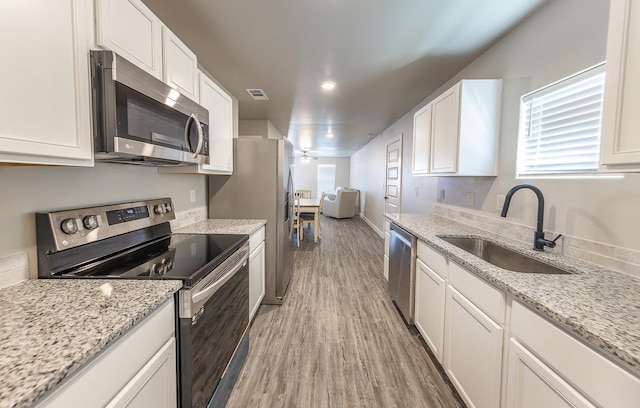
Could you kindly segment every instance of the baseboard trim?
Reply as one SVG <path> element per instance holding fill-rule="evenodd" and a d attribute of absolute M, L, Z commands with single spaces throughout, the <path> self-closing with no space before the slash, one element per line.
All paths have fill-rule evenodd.
<path fill-rule="evenodd" d="M 381 230 L 373 223 L 362 213 L 359 214 L 359 215 L 361 219 L 362 219 L 378 234 L 381 239 L 384 239 L 384 234 L 382 230 Z"/>

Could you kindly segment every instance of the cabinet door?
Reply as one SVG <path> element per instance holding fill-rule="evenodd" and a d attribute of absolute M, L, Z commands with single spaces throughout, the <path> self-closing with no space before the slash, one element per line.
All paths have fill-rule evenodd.
<path fill-rule="evenodd" d="M 96 45 L 112 50 L 145 71 L 157 78 L 162 80 L 161 65 L 162 42 L 161 35 L 162 22 L 139 0 L 96 0 Z"/>
<path fill-rule="evenodd" d="M 431 144 L 430 169 L 430 173 L 455 173 L 457 169 L 459 118 L 459 106 L 460 84 L 458 84 L 445 92 L 432 102 L 432 121 Z"/>
<path fill-rule="evenodd" d="M 446 281 L 433 271 L 424 263 L 418 258 L 416 264 L 415 325 L 434 354 L 439 362 L 442 363 L 443 351 L 444 329 L 445 297 L 446 285 Z"/>
<path fill-rule="evenodd" d="M 637 134 L 637 113 L 640 109 L 640 2 L 635 0 L 611 0 L 610 4 L 609 27 L 607 49 L 607 61 L 603 121 L 602 148 L 601 161 L 603 165 L 613 165 L 612 170 L 619 170 L 640 171 L 640 138 Z"/>
<path fill-rule="evenodd" d="M 499 407 L 500 395 L 503 332 L 502 328 L 451 286 L 449 284 L 447 291 L 445 324 L 444 365 L 445 371 L 465 402 L 469 407 L 484 408 Z"/>
<path fill-rule="evenodd" d="M 160 408 L 173 408 L 177 406 L 176 369 L 176 346 L 175 339 L 171 338 L 125 386 L 106 406 L 106 408 L 145 408 L 149 407 Z"/>
<path fill-rule="evenodd" d="M 201 72 L 200 73 L 200 104 L 209 111 L 210 164 L 206 165 L 202 165 L 202 169 L 216 173 L 231 174 L 233 170 L 233 102 L 231 97 L 223 89 Z"/>
<path fill-rule="evenodd" d="M 432 120 L 432 111 L 431 104 L 428 104 L 414 114 L 413 127 L 413 140 L 412 163 L 412 174 L 429 174 L 430 143 Z"/>
<path fill-rule="evenodd" d="M 251 322 L 260 305 L 265 293 L 265 244 L 264 241 L 250 254 L 249 261 L 249 303 L 250 307 L 249 314 L 249 319 Z"/>
<path fill-rule="evenodd" d="M 175 88 L 184 95 L 196 101 L 199 99 L 199 85 L 197 63 L 197 57 L 180 39 L 165 26 L 162 26 L 162 33 L 163 74 L 163 79 L 166 84 Z"/>
<path fill-rule="evenodd" d="M 383 257 L 383 275 L 386 281 L 388 282 L 389 278 L 389 256 L 386 254 L 384 254 Z"/>
<path fill-rule="evenodd" d="M 516 339 L 511 339 L 509 347 L 509 363 L 506 396 L 506 406 L 514 408 L 567 407 L 593 407 L 593 405 L 543 363 L 527 350 Z"/>
<path fill-rule="evenodd" d="M 93 41 L 93 8 L 91 3 L 83 0 L 28 1 L 4 1 L 0 18 L 0 46 L 3 62 L 0 66 L 0 86 L 3 96 L 0 100 L 0 162 L 93 166 L 92 149 L 90 83 L 88 57 L 89 48 Z"/>

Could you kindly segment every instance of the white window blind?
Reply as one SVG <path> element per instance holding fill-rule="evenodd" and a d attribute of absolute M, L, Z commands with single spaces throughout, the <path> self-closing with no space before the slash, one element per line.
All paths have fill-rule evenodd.
<path fill-rule="evenodd" d="M 317 195 L 319 198 L 322 192 L 330 193 L 335 191 L 335 183 L 336 165 L 332 164 L 322 164 L 317 166 Z"/>
<path fill-rule="evenodd" d="M 518 147 L 517 170 L 518 176 L 559 175 L 597 173 L 599 160 L 603 94 L 605 78 L 605 67 L 603 63 L 523 96 L 521 102 L 520 125 Z"/>

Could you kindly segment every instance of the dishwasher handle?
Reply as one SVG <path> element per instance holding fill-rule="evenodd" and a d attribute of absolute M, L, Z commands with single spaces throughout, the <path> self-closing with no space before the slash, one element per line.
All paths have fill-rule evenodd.
<path fill-rule="evenodd" d="M 412 247 L 413 236 L 409 233 L 400 227 L 393 223 L 391 223 L 390 228 L 390 233 L 394 233 L 397 237 L 399 239 L 403 241 L 407 246 Z"/>

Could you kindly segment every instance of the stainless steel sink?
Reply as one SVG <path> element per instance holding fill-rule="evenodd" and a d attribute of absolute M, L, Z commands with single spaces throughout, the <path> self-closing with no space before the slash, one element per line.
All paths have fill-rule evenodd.
<path fill-rule="evenodd" d="M 498 267 L 516 272 L 550 274 L 570 274 L 571 272 L 552 266 L 520 253 L 511 250 L 489 241 L 480 238 L 458 237 L 451 237 L 443 236 L 439 238 L 457 247 Z"/>

